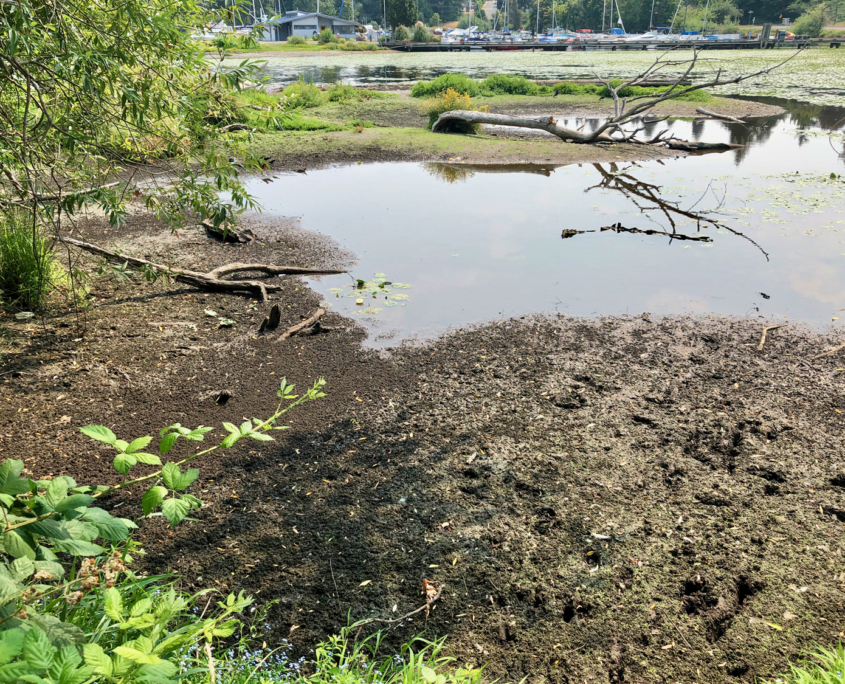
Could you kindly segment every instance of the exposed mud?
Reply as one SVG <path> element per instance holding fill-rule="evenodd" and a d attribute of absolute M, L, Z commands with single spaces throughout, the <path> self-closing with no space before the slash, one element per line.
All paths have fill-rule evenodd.
<path fill-rule="evenodd" d="M 779 672 L 802 650 L 843 638 L 845 483 L 841 358 L 817 355 L 842 341 L 792 326 L 769 332 L 763 351 L 757 349 L 763 322 L 749 319 L 627 317 L 585 320 L 549 316 L 503 321 L 458 332 L 431 344 L 379 353 L 361 350 L 362 329 L 330 313 L 331 333 L 278 343 L 255 332 L 271 303 L 180 288 L 97 279 L 93 307 L 81 316 L 65 311 L 28 324 L 2 317 L 0 458 L 21 457 L 38 476 L 68 474 L 83 482 L 117 482 L 107 449 L 80 436 L 75 427 L 98 422 L 131 439 L 172 423 L 213 425 L 269 414 L 282 375 L 302 386 L 323 375 L 329 395 L 292 415 L 279 443 L 240 445 L 204 460 L 195 493 L 208 504 L 172 534 L 160 518 L 141 521 L 145 569 L 181 571 L 190 586 L 242 589 L 279 602 L 272 610 L 272 641 L 290 637 L 304 652 L 350 618 L 394 617 L 420 605 L 422 578 L 444 585 L 444 598 L 425 625 L 421 616 L 391 633 L 390 640 L 406 639 L 424 629 L 446 635 L 460 660 L 488 664 L 490 676 L 560 682 L 747 682 Z M 196 234 L 175 238 L 145 218 L 132 216 L 119 244 L 150 258 L 182 249 L 181 265 L 199 267 L 256 259 L 319 266 L 344 264 L 350 256 L 291 225 L 264 233 L 265 245 L 223 246 Z M 293 278 L 277 300 L 283 304 L 283 328 L 314 310 L 318 299 Z M 123 515 L 140 515 L 137 495 L 113 498 Z M 104 226 L 90 226 L 87 237 L 105 239 Z M 234 328 L 219 327 L 219 316 L 236 320 Z"/>

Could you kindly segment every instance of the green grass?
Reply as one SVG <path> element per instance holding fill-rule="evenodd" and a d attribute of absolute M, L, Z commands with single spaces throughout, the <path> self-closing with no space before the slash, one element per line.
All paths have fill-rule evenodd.
<path fill-rule="evenodd" d="M 809 655 L 807 660 L 802 661 L 795 665 L 790 665 L 790 671 L 764 684 L 842 684 L 845 680 L 845 647 L 840 644 L 836 646 L 834 650 L 819 648 L 816 652 Z"/>
<path fill-rule="evenodd" d="M 362 51 L 375 51 L 388 49 L 373 43 L 354 41 L 355 40 L 329 44 L 320 44 L 315 41 L 308 41 L 304 44 L 289 44 L 285 42 L 261 42 L 258 48 L 250 48 L 230 47 L 226 49 L 228 53 L 257 53 L 315 52 L 332 51 L 357 52 Z M 198 44 L 200 48 L 206 52 L 214 52 L 218 49 L 210 42 L 206 41 Z"/>
<path fill-rule="evenodd" d="M 4 216 L 0 231 L 0 291 L 1 300 L 11 303 L 15 307 L 27 310 L 38 310 L 43 304 L 48 294 L 53 288 L 52 278 L 56 275 L 57 266 L 48 241 L 37 231 L 34 237 L 27 214 L 10 212 Z"/>

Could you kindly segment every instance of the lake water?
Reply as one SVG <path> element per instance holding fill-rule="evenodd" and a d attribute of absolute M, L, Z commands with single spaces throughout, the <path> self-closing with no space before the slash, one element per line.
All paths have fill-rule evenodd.
<path fill-rule="evenodd" d="M 800 321 L 818 328 L 845 322 L 845 201 L 844 110 L 787 103 L 793 111 L 745 126 L 708 121 L 662 123 L 681 139 L 741 142 L 747 147 L 730 152 L 631 164 L 484 167 L 458 164 L 395 163 L 354 165 L 280 177 L 269 184 L 257 179 L 251 186 L 269 214 L 300 216 L 303 228 L 328 235 L 359 256 L 351 275 L 322 278 L 311 283 L 336 310 L 354 316 L 371 328 L 371 346 L 394 346 L 404 339 L 430 337 L 454 326 L 543 311 L 571 315 L 711 313 L 760 316 L 761 320 Z M 666 231 L 711 241 L 680 240 L 665 236 L 600 230 L 613 224 L 632 229 Z M 354 289 L 354 279 L 375 282 L 376 291 Z M 565 237 L 562 231 L 593 231 Z M 377 286 L 381 278 L 397 285 Z"/>

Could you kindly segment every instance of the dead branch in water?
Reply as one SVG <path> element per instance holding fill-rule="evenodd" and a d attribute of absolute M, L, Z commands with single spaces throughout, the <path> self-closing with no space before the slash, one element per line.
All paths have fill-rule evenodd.
<path fill-rule="evenodd" d="M 732 123 L 736 123 L 745 125 L 747 123 L 739 118 L 710 111 L 700 107 L 696 108 L 696 112 L 708 117 L 719 120 Z"/>
<path fill-rule="evenodd" d="M 326 269 L 313 269 L 294 266 L 277 266 L 264 264 L 232 263 L 218 267 L 206 273 L 171 267 L 134 257 L 129 256 L 69 237 L 59 236 L 59 241 L 104 258 L 111 263 L 128 265 L 138 269 L 151 270 L 168 279 L 203 289 L 234 294 L 239 293 L 248 293 L 257 297 L 262 301 L 266 301 L 269 292 L 281 290 L 283 286 L 282 281 L 276 276 L 305 275 L 337 275 L 345 271 Z M 243 273 L 257 273 L 263 274 L 263 279 L 228 280 L 223 278 Z"/>

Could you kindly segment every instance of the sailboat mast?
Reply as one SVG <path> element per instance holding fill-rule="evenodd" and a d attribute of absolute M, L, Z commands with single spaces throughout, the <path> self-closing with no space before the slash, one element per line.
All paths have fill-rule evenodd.
<path fill-rule="evenodd" d="M 603 6 L 602 25 L 602 33 L 604 33 L 605 29 L 605 22 L 607 10 L 606 8 L 607 0 L 604 0 Z"/>

